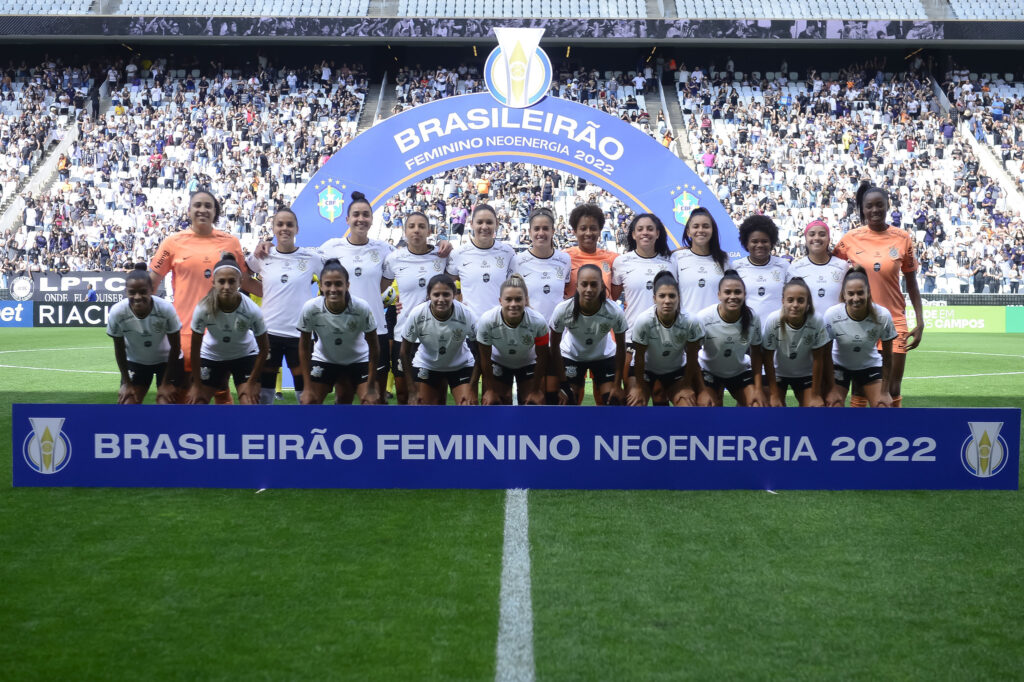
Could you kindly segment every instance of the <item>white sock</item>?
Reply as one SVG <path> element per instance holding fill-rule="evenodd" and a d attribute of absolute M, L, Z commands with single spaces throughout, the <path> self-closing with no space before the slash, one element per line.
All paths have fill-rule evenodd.
<path fill-rule="evenodd" d="M 260 391 L 260 405 L 273 405 L 274 401 L 275 394 L 275 390 L 272 388 L 268 389 L 263 387 Z"/>
<path fill-rule="evenodd" d="M 296 399 L 298 404 L 301 404 L 301 402 L 303 391 L 295 391 Z"/>

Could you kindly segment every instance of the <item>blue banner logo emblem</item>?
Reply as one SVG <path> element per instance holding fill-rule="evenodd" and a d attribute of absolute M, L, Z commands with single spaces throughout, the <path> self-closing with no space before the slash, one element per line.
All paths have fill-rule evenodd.
<path fill-rule="evenodd" d="M 317 205 L 321 216 L 332 223 L 343 215 L 344 195 L 338 189 L 333 186 L 328 185 L 326 188 L 319 192 Z M 328 179 L 327 183 L 332 182 Z"/>
<path fill-rule="evenodd" d="M 553 74 L 551 63 L 544 51 L 538 46 L 545 29 L 519 29 L 498 27 L 493 30 L 500 44 L 489 55 L 484 67 L 484 81 L 491 95 L 501 104 L 515 108 L 531 107 L 545 97 L 551 85 Z"/>
<path fill-rule="evenodd" d="M 70 462 L 71 450 L 71 445 L 62 429 L 65 418 L 36 418 L 30 417 L 29 421 L 32 427 L 32 432 L 26 437 L 22 448 L 25 461 L 32 470 L 42 474 L 54 474 L 59 472 Z"/>
<path fill-rule="evenodd" d="M 1000 435 L 1000 431 L 1003 426 L 1003 422 L 968 422 L 971 434 L 964 442 L 961 452 L 961 460 L 965 468 L 973 475 L 980 478 L 986 478 L 998 474 L 1006 464 L 1007 445 Z"/>

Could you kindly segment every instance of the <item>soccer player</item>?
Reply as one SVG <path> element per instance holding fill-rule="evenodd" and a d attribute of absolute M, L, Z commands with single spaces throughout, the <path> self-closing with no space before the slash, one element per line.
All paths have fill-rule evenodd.
<path fill-rule="evenodd" d="M 893 355 L 893 341 L 898 335 L 889 311 L 872 301 L 872 293 L 868 276 L 861 266 L 853 265 L 843 279 L 842 302 L 833 306 L 825 313 L 824 321 L 832 343 L 831 359 L 834 365 L 834 373 L 829 388 L 827 402 L 828 406 L 843 407 L 850 384 L 864 395 L 872 407 L 891 407 L 894 401 L 888 391 Z M 876 346 L 880 341 L 881 353 Z"/>
<path fill-rule="evenodd" d="M 401 304 L 394 327 L 394 339 L 390 340 L 392 373 L 395 378 L 395 392 L 397 404 L 407 404 L 409 391 L 404 370 L 399 356 L 404 326 L 412 310 L 427 299 L 426 290 L 428 280 L 434 275 L 444 272 L 447 265 L 447 258 L 440 256 L 437 247 L 430 245 L 427 240 L 432 230 L 427 216 L 423 212 L 415 211 L 406 216 L 404 227 L 406 245 L 390 253 L 384 261 L 383 278 L 394 280 L 398 290 L 398 299 Z"/>
<path fill-rule="evenodd" d="M 347 212 L 348 230 L 346 236 L 329 239 L 319 248 L 324 259 L 337 258 L 351 277 L 349 287 L 352 297 L 361 299 L 370 306 L 377 324 L 378 349 L 376 370 L 377 374 L 377 386 L 382 387 L 386 385 L 390 361 L 390 347 L 384 306 L 381 295 L 391 284 L 391 280 L 383 275 L 384 261 L 394 248 L 385 241 L 369 238 L 368 234 L 373 222 L 373 209 L 363 193 L 356 191 L 351 194 Z"/>
<path fill-rule="evenodd" d="M 572 269 L 572 261 L 568 254 L 553 247 L 555 216 L 550 209 L 541 207 L 532 211 L 528 218 L 530 245 L 529 250 L 515 254 L 512 270 L 520 274 L 531 292 L 529 307 L 540 314 L 545 320 L 549 320 L 557 304 L 564 300 Z M 548 363 L 544 382 L 545 404 L 557 405 L 559 384 L 557 377 L 553 373 L 553 363 Z"/>
<path fill-rule="evenodd" d="M 228 376 L 233 378 L 241 404 L 259 404 L 260 390 L 260 375 L 269 350 L 266 325 L 260 308 L 248 298 L 239 293 L 242 271 L 233 254 L 226 253 L 212 269 L 212 288 L 196 307 L 191 323 L 192 335 L 192 357 L 200 358 L 199 373 L 193 372 L 193 383 L 189 395 L 189 404 L 208 404 L 215 391 L 227 390 Z"/>
<path fill-rule="evenodd" d="M 627 393 L 635 386 L 636 378 L 630 371 L 634 354 L 632 346 L 631 329 L 644 311 L 650 308 L 654 278 L 658 273 L 671 268 L 671 253 L 667 241 L 667 232 L 661 220 L 653 214 L 646 213 L 634 216 L 627 229 L 627 252 L 619 256 L 613 263 L 612 283 L 622 289 L 625 297 L 625 315 L 628 327 L 626 334 L 626 355 L 623 373 L 627 378 Z M 665 401 L 660 393 L 655 396 L 655 405 Z"/>
<path fill-rule="evenodd" d="M 157 380 L 156 404 L 172 404 L 177 391 L 174 381 L 180 373 L 180 337 L 181 323 L 172 305 L 163 299 L 154 295 L 146 263 L 138 263 L 126 277 L 125 298 L 110 308 L 106 333 L 113 339 L 116 360 L 121 377 L 117 404 L 138 404 L 143 401 L 154 378 Z"/>
<path fill-rule="evenodd" d="M 304 384 L 303 372 L 299 359 L 299 333 L 297 326 L 299 314 L 306 302 L 313 298 L 311 285 L 313 274 L 321 269 L 323 262 L 321 254 L 317 250 L 295 246 L 295 238 L 299 229 L 297 217 L 293 211 L 282 207 L 272 217 L 272 230 L 277 244 L 264 258 L 248 257 L 246 262 L 250 270 L 260 274 L 263 290 L 262 310 L 268 330 L 270 354 L 261 377 L 260 403 L 267 405 L 273 404 L 278 374 L 285 360 L 293 376 L 296 398 L 300 403 Z"/>
<path fill-rule="evenodd" d="M 239 239 L 214 227 L 220 213 L 220 204 L 210 191 L 201 188 L 190 195 L 188 207 L 189 229 L 170 235 L 161 242 L 149 266 L 153 291 L 157 291 L 164 278 L 170 273 L 173 292 L 173 305 L 182 323 L 181 338 L 184 361 L 184 374 L 180 383 L 182 389 L 175 398 L 175 402 L 186 402 L 189 385 L 193 385 L 191 351 L 193 347 L 190 324 L 199 301 L 210 291 L 213 268 L 220 260 L 224 251 L 233 254 L 237 263 L 245 263 Z M 262 284 L 251 277 L 243 264 L 241 289 L 257 296 L 262 295 Z M 216 403 L 231 403 L 230 393 L 226 390 L 217 394 Z"/>
<path fill-rule="evenodd" d="M 788 261 L 771 254 L 779 240 L 778 229 L 773 220 L 766 215 L 753 215 L 746 218 L 739 227 L 740 242 L 749 254 L 734 261 L 734 267 L 744 282 L 747 293 L 746 305 L 762 320 L 777 309 L 786 277 Z"/>
<path fill-rule="evenodd" d="M 724 272 L 733 268 L 728 254 L 721 248 L 717 224 L 706 208 L 698 207 L 692 211 L 686 223 L 682 240 L 684 247 L 674 252 L 672 256 L 681 293 L 680 308 L 693 317 L 703 310 L 718 303 L 718 286 Z"/>
<path fill-rule="evenodd" d="M 327 259 L 318 277 L 323 295 L 304 302 L 299 318 L 299 355 L 306 386 L 301 401 L 303 405 L 322 404 L 327 394 L 334 390 L 337 404 L 351 404 L 354 396 L 358 396 L 360 404 L 380 404 L 381 391 L 377 373 L 370 370 L 377 365 L 377 324 L 370 306 L 364 300 L 351 296 L 348 272 L 338 259 Z"/>
<path fill-rule="evenodd" d="M 886 217 L 890 206 L 887 191 L 863 181 L 857 191 L 856 198 L 861 220 L 867 224 L 850 231 L 841 238 L 834 251 L 836 257 L 848 260 L 864 268 L 875 300 L 889 311 L 898 336 L 892 347 L 892 365 L 885 392 L 892 397 L 894 407 L 902 406 L 901 385 L 905 369 L 906 353 L 920 345 L 923 331 L 923 310 L 920 292 L 916 278 L 917 263 L 910 235 L 906 231 L 887 224 Z M 905 309 L 905 301 L 900 285 L 901 273 L 916 316 L 916 328 L 908 331 Z M 864 406 L 866 397 L 858 395 L 855 389 L 850 406 Z"/>
<path fill-rule="evenodd" d="M 432 277 L 427 284 L 428 301 L 415 307 L 406 321 L 400 353 L 404 367 L 412 368 L 414 380 L 409 387 L 409 405 L 439 405 L 445 402 L 444 385 L 448 386 L 457 405 L 475 405 L 479 402 L 471 383 L 475 360 L 474 353 L 465 341 L 476 336 L 476 318 L 468 307 L 455 299 L 456 289 L 455 282 L 449 275 L 442 273 Z M 420 343 L 413 359 L 413 346 Z"/>
<path fill-rule="evenodd" d="M 580 267 L 577 276 L 577 286 L 572 298 L 557 305 L 549 322 L 551 330 L 551 347 L 560 349 L 551 355 L 561 384 L 559 404 L 578 404 L 582 402 L 585 380 L 588 370 L 593 374 L 596 392 L 595 403 L 600 398 L 600 404 L 621 405 L 626 401 L 622 383 L 622 371 L 625 353 L 625 332 L 627 328 L 623 311 L 607 298 L 602 268 L 590 262 Z"/>
<path fill-rule="evenodd" d="M 762 349 L 765 374 L 769 376 L 768 387 L 771 407 L 784 407 L 787 390 L 791 387 L 801 407 L 819 407 L 824 405 L 825 372 L 828 361 L 829 337 L 822 319 L 816 315 L 811 290 L 801 277 L 793 277 L 783 287 L 781 308 L 770 313 L 764 323 Z"/>
<path fill-rule="evenodd" d="M 696 404 L 696 395 L 705 389 L 699 369 L 698 355 L 704 332 L 699 323 L 679 309 L 680 293 L 678 283 L 670 271 L 662 271 L 655 276 L 653 284 L 654 305 L 641 313 L 630 329 L 635 353 L 633 372 L 634 380 L 626 396 L 630 406 L 645 406 L 656 388 L 666 398 L 659 405 L 692 406 Z"/>
<path fill-rule="evenodd" d="M 813 299 L 822 311 L 839 302 L 843 277 L 849 266 L 848 262 L 835 256 L 830 249 L 830 230 L 827 224 L 819 219 L 811 222 L 805 227 L 804 238 L 806 254 L 789 265 L 786 276 L 787 280 L 799 277 L 803 279 L 811 290 Z"/>
<path fill-rule="evenodd" d="M 596 247 L 605 223 L 605 216 L 600 207 L 591 203 L 585 203 L 577 206 L 571 211 L 569 219 L 570 226 L 577 241 L 577 246 L 564 250 L 570 257 L 572 267 L 569 281 L 565 291 L 565 298 L 570 298 L 575 294 L 579 269 L 584 265 L 591 264 L 599 268 L 604 280 L 604 289 L 612 300 L 616 302 L 621 294 L 621 287 L 612 283 L 612 264 L 619 254 Z"/>
<path fill-rule="evenodd" d="M 762 390 L 761 323 L 758 317 L 745 303 L 746 294 L 744 282 L 735 270 L 730 269 L 725 271 L 718 284 L 719 303 L 705 308 L 696 317 L 704 330 L 705 337 L 699 357 L 705 390 L 697 399 L 701 406 L 722 406 L 724 391 L 728 390 L 739 405 L 757 407 L 765 405 Z"/>
<path fill-rule="evenodd" d="M 482 403 L 486 405 L 512 404 L 512 391 L 513 381 L 517 383 L 519 404 L 544 404 L 544 382 L 549 362 L 548 352 L 549 330 L 547 322 L 540 313 L 530 307 L 527 286 L 522 276 L 514 274 L 501 284 L 499 305 L 484 313 L 477 325 L 477 340 L 479 344 L 479 356 L 484 393 Z"/>

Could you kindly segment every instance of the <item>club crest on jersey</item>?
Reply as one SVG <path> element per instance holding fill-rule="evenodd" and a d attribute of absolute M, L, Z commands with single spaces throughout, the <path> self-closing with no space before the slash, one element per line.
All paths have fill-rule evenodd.
<path fill-rule="evenodd" d="M 772 277 L 775 282 L 781 281 L 781 275 L 777 270 L 772 272 Z"/>
<path fill-rule="evenodd" d="M 376 251 L 372 251 L 370 254 L 370 260 L 375 263 L 379 261 L 379 255 Z"/>
<path fill-rule="evenodd" d="M 556 275 L 559 279 L 563 279 L 564 277 L 564 272 L 563 268 L 559 266 L 560 267 L 556 267 Z"/>
<path fill-rule="evenodd" d="M 435 260 L 433 264 L 433 269 L 438 272 L 440 272 L 442 268 L 442 265 L 440 260 Z"/>
<path fill-rule="evenodd" d="M 838 282 L 841 280 L 841 273 L 837 270 L 833 271 L 832 275 L 833 281 Z"/>
<path fill-rule="evenodd" d="M 898 259 L 899 255 L 898 250 L 894 247 L 890 247 L 889 252 L 889 254 L 890 258 L 895 259 L 893 260 Z"/>
<path fill-rule="evenodd" d="M 303 271 L 307 270 L 308 266 L 308 262 L 304 260 L 300 260 L 297 265 L 297 267 L 299 271 Z"/>
<path fill-rule="evenodd" d="M 503 257 L 500 256 L 496 258 L 496 264 L 499 269 L 504 267 L 504 261 Z"/>

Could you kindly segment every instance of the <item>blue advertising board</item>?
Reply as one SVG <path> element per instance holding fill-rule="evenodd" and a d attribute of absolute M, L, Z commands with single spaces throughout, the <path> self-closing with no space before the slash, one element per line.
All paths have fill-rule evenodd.
<path fill-rule="evenodd" d="M 808 489 L 1018 489 L 1021 410 L 1008 408 L 867 410 L 808 408 L 701 408 L 553 407 L 165 406 L 18 404 L 13 409 L 13 482 L 15 486 L 111 486 L 257 488 Z"/>
<path fill-rule="evenodd" d="M 0 327 L 33 327 L 33 302 L 29 301 L 8 301 L 4 300 L 0 302 Z"/>

